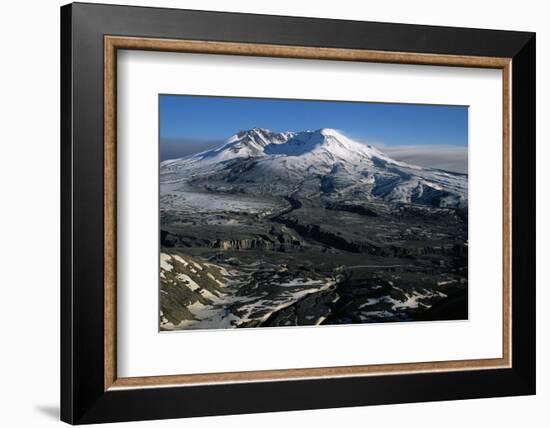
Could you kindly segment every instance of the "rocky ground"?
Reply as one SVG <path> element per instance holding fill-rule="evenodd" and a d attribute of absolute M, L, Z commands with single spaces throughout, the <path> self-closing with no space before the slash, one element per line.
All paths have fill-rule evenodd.
<path fill-rule="evenodd" d="M 455 319 L 467 319 L 467 216 L 463 210 L 374 202 L 335 204 L 329 201 L 323 202 L 290 198 L 248 200 L 239 194 L 232 209 L 202 211 L 180 205 L 177 210 L 165 209 L 161 211 L 161 279 L 160 293 L 161 311 L 160 326 L 163 330 L 290 326 Z M 256 210 L 249 207 L 252 202 L 256 203 Z"/>

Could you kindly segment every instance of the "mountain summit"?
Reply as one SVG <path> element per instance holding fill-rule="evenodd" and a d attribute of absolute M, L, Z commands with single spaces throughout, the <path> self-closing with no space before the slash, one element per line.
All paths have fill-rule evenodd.
<path fill-rule="evenodd" d="M 467 175 L 416 166 L 394 160 L 377 149 L 350 139 L 337 130 L 326 128 L 313 131 L 285 132 L 278 133 L 262 128 L 241 131 L 232 136 L 220 147 L 179 159 L 161 162 L 161 182 L 173 189 L 179 186 L 188 186 L 226 193 L 234 192 L 259 196 L 263 195 L 289 197 L 298 195 L 309 199 L 322 198 L 329 200 L 381 200 L 392 203 L 417 204 L 438 207 L 464 208 L 467 204 Z"/>

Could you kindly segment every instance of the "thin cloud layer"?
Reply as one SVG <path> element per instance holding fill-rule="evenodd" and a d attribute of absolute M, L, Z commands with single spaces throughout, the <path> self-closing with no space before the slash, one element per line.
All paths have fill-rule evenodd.
<path fill-rule="evenodd" d="M 468 151 L 467 147 L 460 146 L 440 145 L 417 145 L 395 146 L 387 146 L 378 144 L 377 147 L 394 159 L 416 165 L 426 167 L 436 168 L 459 173 L 468 173 Z"/>

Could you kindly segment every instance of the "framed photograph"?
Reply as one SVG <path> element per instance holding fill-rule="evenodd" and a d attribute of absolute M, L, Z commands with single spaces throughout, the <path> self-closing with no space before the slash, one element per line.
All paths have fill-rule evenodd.
<path fill-rule="evenodd" d="M 61 8 L 61 165 L 62 169 L 61 420 L 75 424 L 535 394 L 535 37 L 533 33 L 75 3 Z"/>

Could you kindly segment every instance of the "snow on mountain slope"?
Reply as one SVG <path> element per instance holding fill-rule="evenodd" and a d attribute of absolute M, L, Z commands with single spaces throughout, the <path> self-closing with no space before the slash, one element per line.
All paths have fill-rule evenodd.
<path fill-rule="evenodd" d="M 198 160 L 209 163 L 214 163 L 236 158 L 243 158 L 260 156 L 264 155 L 264 148 L 269 145 L 283 143 L 296 134 L 291 132 L 287 133 L 273 133 L 268 130 L 260 128 L 256 128 L 246 131 L 242 131 L 232 136 L 220 147 L 195 154 L 182 159 L 168 160 L 162 162 L 160 167 L 179 164 L 183 161 L 188 161 L 190 162 Z"/>
<path fill-rule="evenodd" d="M 332 199 L 379 199 L 392 203 L 412 203 L 440 207 L 465 207 L 467 203 L 467 175 L 416 166 L 396 161 L 373 147 L 355 141 L 332 129 L 322 129 L 310 131 L 275 133 L 265 129 L 256 128 L 233 135 L 221 147 L 179 159 L 161 162 L 161 193 L 191 187 L 211 191 L 254 195 L 320 197 Z"/>

